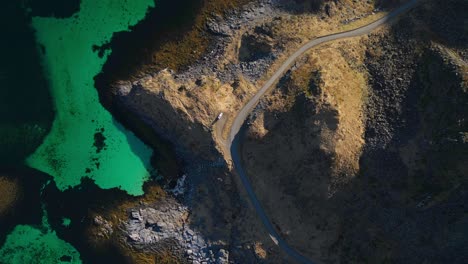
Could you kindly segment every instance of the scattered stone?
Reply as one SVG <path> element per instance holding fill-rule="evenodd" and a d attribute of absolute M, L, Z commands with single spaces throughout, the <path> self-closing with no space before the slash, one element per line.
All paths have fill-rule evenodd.
<path fill-rule="evenodd" d="M 133 240 L 134 241 L 140 241 L 141 239 L 141 238 L 138 233 L 133 233 L 129 235 L 129 238 Z"/>
<path fill-rule="evenodd" d="M 186 253 L 190 258 L 193 263 L 200 263 L 205 260 L 205 256 L 208 255 L 208 245 L 200 234 L 190 228 L 186 223 L 188 220 L 188 208 L 178 203 L 174 198 L 169 197 L 153 205 L 147 205 L 141 208 L 136 208 L 130 211 L 129 218 L 124 226 L 124 231 L 126 235 L 130 239 L 129 243 L 136 248 L 153 252 L 157 252 L 171 245 L 177 249 L 182 250 L 180 254 Z M 221 256 L 226 256 L 224 252 Z"/>
<path fill-rule="evenodd" d="M 184 194 L 186 190 L 185 184 L 186 176 L 185 174 L 177 180 L 177 184 L 176 185 L 170 192 L 176 196 L 180 196 Z"/>
<path fill-rule="evenodd" d="M 103 218 L 103 217 L 98 215 L 94 217 L 93 222 L 98 228 L 98 230 L 96 234 L 101 237 L 109 237 L 113 232 L 113 224 Z"/>
<path fill-rule="evenodd" d="M 139 220 L 141 221 L 142 219 L 140 213 L 136 211 L 133 211 L 132 210 L 131 215 L 133 219 Z"/>
<path fill-rule="evenodd" d="M 230 36 L 231 34 L 231 28 L 227 25 L 219 22 L 213 19 L 209 19 L 206 24 L 208 31 L 216 35 L 225 36 Z"/>

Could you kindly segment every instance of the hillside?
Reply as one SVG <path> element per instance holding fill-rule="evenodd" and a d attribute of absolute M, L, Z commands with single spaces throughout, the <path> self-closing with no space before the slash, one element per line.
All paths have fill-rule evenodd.
<path fill-rule="evenodd" d="M 290 243 L 310 256 L 328 263 L 462 263 L 466 253 L 465 206 L 468 169 L 467 161 L 466 120 L 468 98 L 466 52 L 466 29 L 458 26 L 467 20 L 458 12 L 467 6 L 461 0 L 443 4 L 433 1 L 394 25 L 362 38 L 330 44 L 311 52 L 278 83 L 277 89 L 260 104 L 248 132 L 248 137 L 243 149 L 243 157 L 254 185 L 274 222 Z"/>

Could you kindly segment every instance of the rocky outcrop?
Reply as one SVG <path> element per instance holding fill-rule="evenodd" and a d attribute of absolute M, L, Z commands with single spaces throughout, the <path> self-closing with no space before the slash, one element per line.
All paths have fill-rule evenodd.
<path fill-rule="evenodd" d="M 350 213 L 359 208 L 359 214 L 354 213 L 346 215 L 345 233 L 336 245 L 339 247 L 364 236 L 368 242 L 353 246 L 344 246 L 341 258 L 357 261 L 363 260 L 380 262 L 384 259 L 400 263 L 411 263 L 423 260 L 429 263 L 438 263 L 442 262 L 461 263 L 464 257 L 450 254 L 464 245 L 463 240 L 452 240 L 457 232 L 465 233 L 459 227 L 454 229 L 448 228 L 450 222 L 460 226 L 464 221 L 461 210 L 457 207 L 465 197 L 467 168 L 461 165 L 467 156 L 459 151 L 467 145 L 460 136 L 467 129 L 461 117 L 467 114 L 460 109 L 468 102 L 461 79 L 457 77 L 457 73 L 442 61 L 443 54 L 434 47 L 414 48 L 414 44 L 421 47 L 421 43 L 413 43 L 403 36 L 397 36 L 393 39 L 376 39 L 379 46 L 383 48 L 376 57 L 368 58 L 367 62 L 371 75 L 371 93 L 367 108 L 366 141 L 365 149 L 361 157 L 361 176 L 354 186 L 360 186 L 361 193 L 354 198 L 353 205 L 345 211 Z M 371 225 L 374 233 L 364 232 Z M 389 253 L 384 254 L 378 252 L 385 249 Z M 394 55 L 396 50 L 403 55 Z M 453 105 L 446 105 L 447 101 L 451 101 Z M 455 140 L 450 142 L 447 138 Z"/>
<path fill-rule="evenodd" d="M 182 256 L 191 263 L 214 263 L 225 264 L 229 263 L 229 254 L 227 250 L 211 244 L 204 239 L 203 234 L 194 230 L 190 227 L 188 219 L 189 213 L 188 208 L 178 203 L 172 198 L 168 198 L 153 205 L 130 209 L 129 212 L 129 219 L 125 224 L 124 239 L 129 239 L 129 244 L 143 252 L 162 252 L 169 250 L 177 255 Z"/>
<path fill-rule="evenodd" d="M 93 220 L 93 223 L 97 228 L 95 232 L 95 235 L 100 239 L 108 239 L 113 233 L 114 232 L 112 223 L 101 216 L 100 215 L 96 215 Z"/>
<path fill-rule="evenodd" d="M 213 19 L 208 19 L 206 26 L 209 32 L 211 32 L 213 34 L 228 37 L 226 36 L 231 36 L 232 34 L 231 28 L 218 16 Z"/>
<path fill-rule="evenodd" d="M 140 81 L 132 83 L 119 84 L 116 88 L 118 94 L 119 104 L 123 105 L 132 112 L 138 113 L 139 117 L 152 127 L 158 134 L 172 142 L 177 143 L 180 151 L 185 152 L 192 151 L 200 154 L 207 158 L 216 156 L 216 150 L 208 127 L 194 119 L 194 117 L 187 111 L 186 107 L 178 97 L 180 93 L 184 93 L 183 87 L 180 91 L 162 91 L 154 92 L 144 86 L 149 87 L 145 80 Z M 205 112 L 203 118 L 204 123 L 208 123 L 208 119 L 210 115 L 215 116 L 216 112 L 211 113 Z"/>
<path fill-rule="evenodd" d="M 253 85 L 243 80 L 243 72 L 257 79 L 267 68 L 272 58 L 271 50 L 266 51 L 270 57 L 254 63 L 240 64 L 234 63 L 230 60 L 237 48 L 234 42 L 242 32 L 263 20 L 270 19 L 274 15 L 273 6 L 262 3 L 254 3 L 247 8 L 223 18 L 216 16 L 207 20 L 206 28 L 216 39 L 216 45 L 212 46 L 202 59 L 191 65 L 185 70 L 177 73 L 170 69 L 166 69 L 152 73 L 135 81 L 119 81 L 112 84 L 112 89 L 108 90 L 104 96 L 106 103 L 117 109 L 125 109 L 135 114 L 162 137 L 175 144 L 179 154 L 184 155 L 190 153 L 209 159 L 214 159 L 220 156 L 214 142 L 211 129 L 216 117 L 220 112 L 224 112 L 239 108 L 249 92 L 254 89 Z M 265 34 L 257 34 L 262 39 Z"/>
<path fill-rule="evenodd" d="M 268 33 L 270 31 L 264 29 L 260 27 L 257 27 L 252 34 L 248 33 L 242 36 L 241 45 L 239 51 L 239 60 L 242 62 L 248 62 L 255 61 L 259 59 L 263 58 L 271 54 L 274 47 L 274 41 Z M 261 34 L 265 32 L 268 34 Z"/>

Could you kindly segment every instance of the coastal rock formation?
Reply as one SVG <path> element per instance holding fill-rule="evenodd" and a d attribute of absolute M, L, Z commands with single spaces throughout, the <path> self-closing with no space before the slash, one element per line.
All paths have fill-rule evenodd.
<path fill-rule="evenodd" d="M 329 263 L 413 263 L 421 260 L 459 263 L 466 256 L 450 252 L 464 252 L 465 241 L 454 234 L 464 232 L 463 203 L 466 197 L 466 134 L 466 46 L 457 38 L 439 42 L 442 26 L 451 31 L 460 21 L 440 18 L 437 14 L 460 4 L 460 0 L 453 0 L 445 6 L 432 0 L 398 23 L 367 36 L 326 44 L 301 57 L 277 84 L 274 91 L 260 102 L 251 116 L 242 152 L 245 165 L 256 192 L 275 227 L 290 245 L 313 260 Z M 258 1 L 222 15 L 213 15 L 201 25 L 212 41 L 200 55 L 194 46 L 195 60 L 183 65 L 177 62 L 146 68 L 131 78 L 119 79 L 100 87 L 101 96 L 110 109 L 119 109 L 131 112 L 160 136 L 173 143 L 179 158 L 183 161 L 188 190 L 178 199 L 168 198 L 156 203 L 132 207 L 123 218 L 125 244 L 144 252 L 163 252 L 168 248 L 194 262 L 241 263 L 287 263 L 291 262 L 269 238 L 245 199 L 243 189 L 232 168 L 228 150 L 224 149 L 230 125 L 236 113 L 255 93 L 265 80 L 294 50 L 311 38 L 361 26 L 381 16 L 372 1 L 329 1 L 314 12 L 292 1 Z M 154 51 L 163 58 L 176 60 L 171 50 Z"/>
<path fill-rule="evenodd" d="M 164 252 L 166 249 L 180 256 L 183 256 L 192 263 L 228 263 L 228 255 L 227 251 L 223 249 L 218 249 L 216 253 L 213 246 L 209 246 L 204 239 L 202 234 L 191 229 L 188 222 L 188 208 L 181 205 L 172 198 L 168 198 L 159 202 L 153 206 L 147 206 L 140 208 L 135 208 L 130 210 L 130 218 L 125 225 L 125 232 L 130 240 L 130 244 L 139 250 L 153 252 Z"/>

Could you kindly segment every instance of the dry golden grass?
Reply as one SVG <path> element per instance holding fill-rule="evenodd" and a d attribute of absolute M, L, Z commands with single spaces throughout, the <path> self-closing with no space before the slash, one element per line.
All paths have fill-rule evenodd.
<path fill-rule="evenodd" d="M 123 219 L 127 219 L 128 215 L 127 210 L 133 208 L 138 207 L 141 203 L 150 204 L 154 203 L 166 197 L 166 192 L 158 185 L 153 183 L 149 185 L 145 185 L 145 195 L 138 197 L 131 197 L 130 199 L 126 199 L 120 203 L 117 207 L 111 208 L 106 208 L 104 214 L 105 218 L 111 221 L 114 226 L 118 226 Z"/>
<path fill-rule="evenodd" d="M 321 99 L 338 111 L 338 115 L 339 123 L 337 132 L 333 135 L 334 151 L 336 156 L 335 165 L 335 169 L 337 173 L 355 174 L 359 169 L 359 159 L 364 142 L 363 138 L 364 134 L 364 106 L 367 96 L 367 79 L 365 73 L 353 68 L 350 63 L 350 59 L 356 64 L 363 64 L 365 53 L 365 48 L 363 48 L 359 39 L 354 39 L 333 43 L 309 54 L 310 60 L 319 65 L 323 84 Z M 345 49 L 339 49 L 345 47 Z"/>
<path fill-rule="evenodd" d="M 287 111 L 294 105 L 297 93 L 304 93 L 318 104 L 318 109 L 325 108 L 332 108 L 338 112 L 338 126 L 336 130 L 322 133 L 321 138 L 323 146 L 334 153 L 335 158 L 333 168 L 335 175 L 354 175 L 359 169 L 359 160 L 364 142 L 363 138 L 365 129 L 364 110 L 368 89 L 366 72 L 360 67 L 363 63 L 365 54 L 365 48 L 362 44 L 362 37 L 324 45 L 316 49 L 310 51 L 305 55 L 304 62 L 291 72 L 291 85 L 299 89 L 285 96 L 281 96 L 279 91 L 267 96 L 267 100 L 271 103 L 270 111 Z M 317 71 L 320 75 L 320 81 L 314 80 L 319 88 L 319 94 L 311 94 L 309 86 Z M 262 126 L 263 122 L 256 122 L 254 130 L 256 136 L 260 137 L 266 133 Z M 261 114 L 258 118 L 262 118 Z"/>
<path fill-rule="evenodd" d="M 179 38 L 167 41 L 156 50 L 152 52 L 152 65 L 146 65 L 143 69 L 159 70 L 167 67 L 175 70 L 179 70 L 184 67 L 193 63 L 203 55 L 206 51 L 210 42 L 210 35 L 206 33 L 205 26 L 208 18 L 215 14 L 221 15 L 227 10 L 237 8 L 253 1 L 251 0 L 209 0 L 204 2 L 191 28 L 184 33 L 183 38 Z M 295 39 L 296 45 L 315 37 L 332 33 L 351 29 L 363 25 L 379 18 L 385 13 L 379 13 L 362 18 L 347 25 L 340 25 L 341 16 L 335 16 L 324 20 L 312 13 L 305 13 L 305 14 L 290 16 L 284 19 L 275 27 L 275 31 L 280 38 L 291 39 Z M 365 3 L 353 3 L 354 13 L 369 13 L 372 9 L 374 5 Z"/>
<path fill-rule="evenodd" d="M 155 256 L 155 264 L 176 264 L 183 263 L 179 260 L 180 259 L 169 252 L 165 251 L 165 252 Z"/>
<path fill-rule="evenodd" d="M 339 13 L 332 17 L 323 19 L 318 15 L 311 13 L 307 13 L 299 15 L 285 15 L 279 20 L 270 21 L 275 36 L 274 40 L 279 42 L 284 49 L 280 56 L 273 64 L 263 78 L 254 83 L 239 76 L 239 86 L 235 90 L 231 83 L 222 83 L 213 75 L 205 75 L 200 77 L 204 83 L 201 87 L 192 82 L 184 83 L 174 80 L 172 75 L 168 72 L 163 71 L 143 85 L 151 93 L 164 93 L 164 98 L 172 105 L 174 109 L 191 122 L 201 124 L 206 128 L 210 128 L 213 120 L 219 112 L 225 113 L 227 119 L 223 123 L 214 127 L 216 144 L 218 149 L 222 148 L 224 141 L 227 137 L 230 124 L 243 103 L 253 96 L 263 83 L 282 63 L 290 55 L 301 45 L 315 37 L 340 31 L 341 21 L 345 18 L 353 18 L 355 14 L 368 13 L 373 8 L 373 4 L 363 3 L 351 3 L 355 9 L 351 14 L 347 11 L 343 14 Z M 211 0 L 204 3 L 192 27 L 181 40 L 167 42 L 153 54 L 155 65 L 160 65 L 159 69 L 163 67 L 167 67 L 177 70 L 184 66 L 192 63 L 202 55 L 206 50 L 209 40 L 205 30 L 206 21 L 214 13 L 220 14 L 226 10 L 246 4 L 251 0 L 227 1 L 217 1 Z M 220 68 L 227 64 L 237 62 L 238 45 L 243 33 L 241 29 L 234 37 L 234 40 L 223 56 L 224 60 L 219 63 Z M 185 92 L 180 92 L 180 87 L 184 87 Z"/>
<path fill-rule="evenodd" d="M 315 14 L 309 13 L 293 16 L 283 17 L 280 22 L 273 23 L 273 30 L 276 36 L 275 38 L 278 39 L 288 40 L 285 44 L 284 51 L 279 57 L 271 66 L 265 75 L 257 82 L 257 86 L 261 86 L 282 64 L 286 59 L 290 56 L 301 46 L 313 39 L 318 37 L 350 30 L 354 28 L 358 28 L 366 24 L 368 24 L 381 18 L 386 13 L 382 12 L 373 14 L 371 13 L 374 8 L 373 4 L 363 2 L 348 4 L 354 7 L 353 13 L 346 13 L 343 8 L 339 9 L 340 15 L 337 15 L 323 19 L 319 16 Z M 371 14 L 367 16 L 354 21 L 345 25 L 340 22 L 346 18 L 352 18 L 356 15 L 352 14 Z"/>
<path fill-rule="evenodd" d="M 267 211 L 275 223 L 288 233 L 291 244 L 297 248 L 307 244 L 306 254 L 315 255 L 318 259 L 322 248 L 336 238 L 339 228 L 338 221 L 335 215 L 327 212 L 325 200 L 332 196 L 344 185 L 350 182 L 359 170 L 359 160 L 364 142 L 364 105 L 366 100 L 367 86 L 366 72 L 361 68 L 366 50 L 360 38 L 324 45 L 305 54 L 281 85 L 270 94 L 265 94 L 267 108 L 264 114 L 260 114 L 249 130 L 249 138 L 245 143 L 243 155 L 246 168 L 258 195 L 264 202 Z M 305 216 L 305 212 L 314 211 L 323 204 L 323 208 L 319 209 L 327 221 L 327 228 L 323 230 L 315 226 L 321 217 L 313 214 Z M 307 205 L 312 199 L 314 210 L 305 210 L 303 206 L 290 206 L 298 203 L 297 197 L 304 197 L 302 202 Z M 327 154 L 315 159 L 312 154 L 317 150 Z M 277 213 L 277 208 L 287 208 L 288 215 Z M 320 88 L 310 91 L 311 80 Z M 298 180 L 299 186 L 289 183 Z M 320 72 L 320 78 L 316 77 L 316 72 Z M 309 100 L 303 100 L 304 93 Z"/>
<path fill-rule="evenodd" d="M 299 60 L 305 59 L 306 63 L 292 72 L 291 78 L 296 86 L 307 92 L 311 77 L 313 71 L 320 71 L 322 81 L 320 85 L 322 90 L 320 101 L 329 104 L 339 112 L 339 127 L 337 132 L 330 136 L 329 142 L 333 147 L 336 157 L 334 168 L 336 173 L 345 173 L 350 176 L 359 170 L 359 158 L 364 143 L 363 136 L 364 131 L 363 108 L 367 95 L 367 77 L 365 71 L 359 68 L 363 63 L 365 50 L 361 42 L 361 37 L 325 44 L 310 51 Z M 324 19 L 312 14 L 306 14 L 290 17 L 274 25 L 274 31 L 278 39 L 288 39 L 283 54 L 273 64 L 265 75 L 257 83 L 258 88 L 268 79 L 295 50 L 308 41 L 317 37 L 330 34 L 349 30 L 363 26 L 379 19 L 387 13 L 382 12 L 371 14 L 374 5 L 363 3 L 354 5 L 356 14 L 371 13 L 369 15 L 345 25 L 341 24 L 342 16 L 335 16 Z M 283 101 L 278 98 L 269 98 L 277 103 L 276 108 L 285 110 L 292 106 L 294 99 L 290 98 Z M 264 134 L 261 129 L 257 128 L 259 135 Z M 347 15 L 348 19 L 354 15 Z"/>
<path fill-rule="evenodd" d="M 169 252 L 167 251 L 164 252 L 159 254 L 151 254 L 132 251 L 128 250 L 130 251 L 125 252 L 126 256 L 130 259 L 131 263 L 138 264 L 180 264 L 182 263 L 180 259 Z"/>
<path fill-rule="evenodd" d="M 267 257 L 267 253 L 262 244 L 262 243 L 257 242 L 255 243 L 254 244 L 254 251 L 257 257 L 261 259 L 265 259 Z"/>
<path fill-rule="evenodd" d="M 388 14 L 388 12 L 378 12 L 365 17 L 358 20 L 352 22 L 348 24 L 340 26 L 338 30 L 338 32 L 352 30 L 357 28 L 362 27 L 371 23 L 378 20 Z"/>
<path fill-rule="evenodd" d="M 204 54 L 211 40 L 209 34 L 206 33 L 205 26 L 208 19 L 214 14 L 222 15 L 226 11 L 247 4 L 253 0 L 208 0 L 203 3 L 200 11 L 196 16 L 195 20 L 191 28 L 186 32 L 184 32 L 183 38 L 179 39 L 170 40 L 152 53 L 152 61 L 153 65 L 147 65 L 146 67 L 159 70 L 167 67 L 176 70 L 178 70 L 193 63 Z"/>
<path fill-rule="evenodd" d="M 182 118 L 192 123 L 201 124 L 207 131 L 191 130 L 191 137 L 178 137 L 182 141 L 197 138 L 207 138 L 206 132 L 211 131 L 218 150 L 226 154 L 229 152 L 224 149 L 224 142 L 229 132 L 229 128 L 236 113 L 247 99 L 253 95 L 257 88 L 249 81 L 240 75 L 237 78 L 236 84 L 228 83 L 224 83 L 217 78 L 214 74 L 201 76 L 197 79 L 201 81 L 198 85 L 196 80 L 177 80 L 169 71 L 164 70 L 159 72 L 150 79 L 145 80 L 141 85 L 150 93 L 155 94 L 164 93 L 164 100 L 169 102 L 174 111 L 180 114 L 180 118 L 174 121 L 181 121 L 180 126 L 185 125 L 182 122 Z M 223 118 L 214 124 L 212 123 L 220 112 L 224 113 Z M 149 101 L 147 103 L 149 107 L 144 108 L 143 110 L 153 114 Z M 172 123 L 172 125 L 177 126 L 180 124 Z"/>
<path fill-rule="evenodd" d="M 442 45 L 437 45 L 446 56 L 456 65 L 457 65 L 458 71 L 461 77 L 462 81 L 462 86 L 466 89 L 468 89 L 468 63 L 461 58 L 461 56 L 454 50 Z"/>

